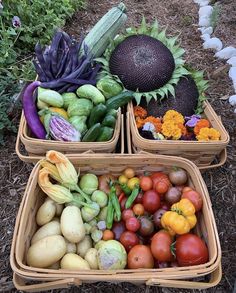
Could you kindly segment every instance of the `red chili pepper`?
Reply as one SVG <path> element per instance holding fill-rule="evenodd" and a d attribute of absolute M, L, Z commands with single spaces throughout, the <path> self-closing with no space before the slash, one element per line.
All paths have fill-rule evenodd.
<path fill-rule="evenodd" d="M 120 204 L 122 200 L 124 200 L 122 199 L 126 197 L 124 192 L 122 192 L 119 196 L 118 200 L 119 202 Z"/>

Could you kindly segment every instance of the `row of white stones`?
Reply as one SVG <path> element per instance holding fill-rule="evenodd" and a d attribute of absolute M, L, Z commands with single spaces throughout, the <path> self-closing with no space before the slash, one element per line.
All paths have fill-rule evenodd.
<path fill-rule="evenodd" d="M 220 59 L 224 59 L 230 65 L 229 76 L 233 83 L 234 90 L 235 94 L 229 97 L 229 101 L 232 106 L 236 106 L 236 48 L 230 46 L 223 48 L 223 43 L 219 38 L 215 37 L 211 37 L 213 30 L 210 19 L 213 11 L 213 7 L 209 4 L 210 0 L 192 0 L 200 6 L 199 11 L 199 29 L 201 33 L 201 37 L 204 41 L 203 46 L 204 49 L 212 49 L 216 52 L 214 56 Z M 236 113 L 236 109 L 235 107 L 234 113 Z"/>

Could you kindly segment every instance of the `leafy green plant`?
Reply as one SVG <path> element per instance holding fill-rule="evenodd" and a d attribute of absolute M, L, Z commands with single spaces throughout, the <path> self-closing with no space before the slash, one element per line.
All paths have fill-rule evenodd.
<path fill-rule="evenodd" d="M 212 13 L 210 17 L 210 25 L 212 26 L 213 30 L 214 30 L 216 26 L 219 19 L 220 13 L 220 6 L 217 4 L 216 3 L 213 7 L 213 9 Z"/>

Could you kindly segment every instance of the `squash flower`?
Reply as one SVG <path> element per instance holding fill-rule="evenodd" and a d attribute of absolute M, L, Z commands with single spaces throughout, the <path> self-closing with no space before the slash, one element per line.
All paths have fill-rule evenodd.
<path fill-rule="evenodd" d="M 49 151 L 48 151 L 46 155 L 46 159 L 50 162 L 55 165 L 62 180 L 62 184 L 70 189 L 74 190 L 78 189 L 75 186 L 77 185 L 78 181 L 78 175 L 73 165 L 64 154 L 61 153 L 53 150 Z"/>
<path fill-rule="evenodd" d="M 68 203 L 74 200 L 72 193 L 66 187 L 56 184 L 52 184 L 49 179 L 49 177 L 50 173 L 48 169 L 44 167 L 39 171 L 38 182 L 38 183 L 40 187 L 51 199 L 60 204 Z"/>
<path fill-rule="evenodd" d="M 63 183 L 62 179 L 59 174 L 57 167 L 51 163 L 44 159 L 43 159 L 39 161 L 40 165 L 44 168 L 47 169 L 51 177 L 58 182 L 62 184 Z"/>

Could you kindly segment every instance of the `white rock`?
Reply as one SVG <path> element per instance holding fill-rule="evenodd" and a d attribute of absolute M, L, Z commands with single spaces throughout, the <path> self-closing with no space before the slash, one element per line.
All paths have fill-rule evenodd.
<path fill-rule="evenodd" d="M 203 48 L 206 49 L 215 49 L 213 50 L 220 51 L 222 49 L 223 45 L 220 39 L 218 38 L 214 38 L 216 37 L 205 40 L 204 45 L 203 43 Z"/>
<path fill-rule="evenodd" d="M 213 33 L 213 29 L 210 25 L 210 27 L 202 27 L 197 29 L 200 30 L 202 34 L 207 34 L 211 35 Z"/>
<path fill-rule="evenodd" d="M 236 48 L 235 48 L 231 46 L 230 46 L 228 47 L 227 47 L 223 49 L 215 54 L 215 57 L 217 57 L 221 59 L 230 59 L 232 57 L 236 56 Z"/>
<path fill-rule="evenodd" d="M 199 23 L 197 24 L 201 27 L 206 27 L 210 26 L 210 18 L 206 16 L 203 16 L 199 18 Z"/>
<path fill-rule="evenodd" d="M 208 0 L 194 0 L 195 3 L 201 5 L 199 6 L 204 6 L 208 5 L 210 1 Z"/>
<path fill-rule="evenodd" d="M 229 71 L 229 77 L 234 81 L 232 82 L 236 82 L 236 67 L 231 67 Z"/>
<path fill-rule="evenodd" d="M 236 109 L 235 107 L 234 113 L 236 114 Z"/>
<path fill-rule="evenodd" d="M 236 95 L 233 95 L 229 97 L 229 102 L 232 106 L 236 106 Z"/>
<path fill-rule="evenodd" d="M 227 60 L 227 63 L 233 66 L 234 68 L 236 65 L 236 55 L 235 57 L 231 57 L 231 58 Z"/>
<path fill-rule="evenodd" d="M 235 93 L 236 93 L 236 80 L 234 83 L 233 81 L 233 85 Z"/>
<path fill-rule="evenodd" d="M 199 18 L 204 17 L 208 17 L 209 19 L 211 15 L 213 10 L 213 7 L 209 5 L 205 6 L 204 6 L 200 8 L 198 14 L 199 14 Z"/>
<path fill-rule="evenodd" d="M 201 37 L 204 41 L 206 41 L 210 39 L 210 35 L 206 33 L 204 34 L 202 34 Z"/>

